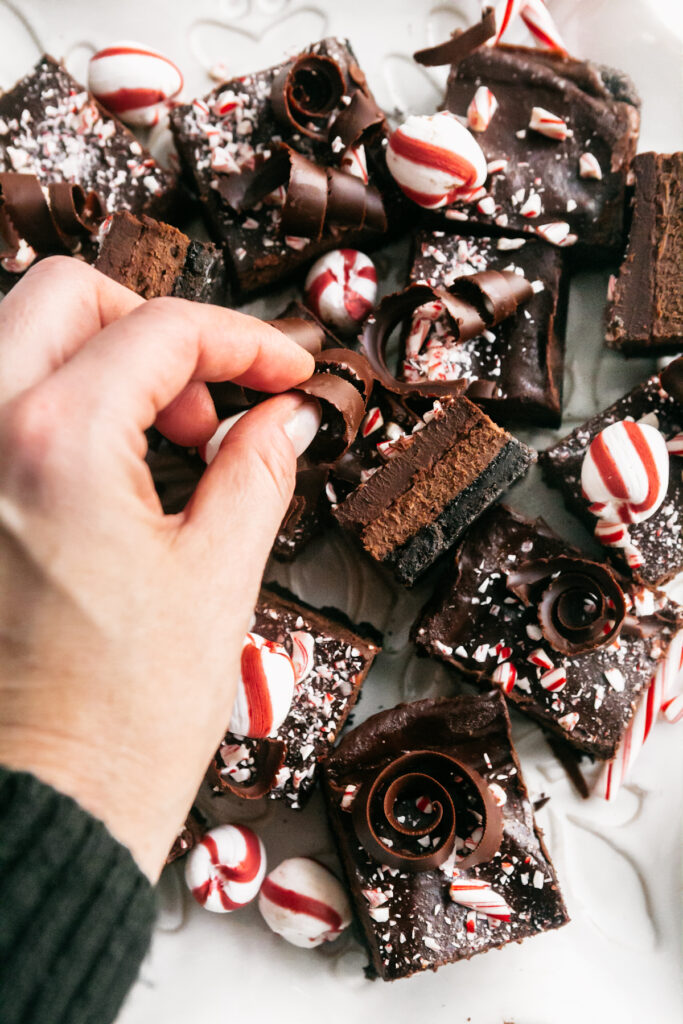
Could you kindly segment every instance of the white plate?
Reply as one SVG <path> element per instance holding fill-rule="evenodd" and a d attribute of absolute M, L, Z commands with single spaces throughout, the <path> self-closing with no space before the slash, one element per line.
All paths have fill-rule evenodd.
<path fill-rule="evenodd" d="M 254 906 L 231 916 L 206 913 L 183 891 L 179 865 L 166 872 L 160 887 L 162 908 L 152 948 L 118 1024 L 196 1024 L 232 1020 L 297 1024 L 306 1019 L 335 1024 L 386 1018 L 396 1023 L 445 1020 L 452 1024 L 572 1024 L 678 1022 L 683 1016 L 678 978 L 680 809 L 683 776 L 680 731 L 659 725 L 639 759 L 631 781 L 612 805 L 577 799 L 536 726 L 515 715 L 514 734 L 532 797 L 545 791 L 552 799 L 539 813 L 573 921 L 566 928 L 392 986 L 363 979 L 364 954 L 349 935 L 317 951 L 296 950 L 269 933 Z M 471 22 L 475 3 L 430 3 L 426 0 L 289 0 L 123 0 L 105 5 L 86 0 L 24 0 L 17 5 L 0 0 L 0 86 L 12 85 L 43 49 L 63 57 L 79 77 L 93 49 L 121 38 L 143 41 L 168 53 L 186 73 L 186 97 L 209 89 L 208 68 L 221 60 L 234 75 L 261 68 L 329 33 L 349 36 L 378 99 L 389 110 L 431 111 L 439 100 L 443 71 L 423 71 L 409 59 L 412 50 L 443 38 L 453 27 Z M 644 101 L 641 147 L 670 151 L 683 145 L 681 74 L 682 9 L 678 0 L 552 0 L 550 5 L 571 52 L 623 68 L 632 75 Z M 444 668 L 414 657 L 406 632 L 425 594 L 394 593 L 336 537 L 313 545 L 292 569 L 274 565 L 267 572 L 309 600 L 336 604 L 357 619 L 369 619 L 385 632 L 386 648 L 366 683 L 355 721 L 401 700 L 449 692 Z M 651 370 L 648 361 L 624 361 L 601 346 L 601 321 L 607 273 L 578 274 L 571 285 L 564 432 L 629 389 Z M 242 820 L 257 819 L 272 864 L 293 853 L 313 854 L 335 864 L 318 794 L 300 815 L 274 803 L 240 808 Z M 587 536 L 534 474 L 511 495 L 517 508 L 543 516 L 569 539 L 585 543 Z M 379 261 L 388 291 L 406 270 L 406 248 L 398 245 Z M 556 432 L 538 431 L 525 438 L 544 448 Z M 282 295 L 265 305 L 272 314 L 282 307 Z M 163 799 L 163 771 L 157 782 Z"/>

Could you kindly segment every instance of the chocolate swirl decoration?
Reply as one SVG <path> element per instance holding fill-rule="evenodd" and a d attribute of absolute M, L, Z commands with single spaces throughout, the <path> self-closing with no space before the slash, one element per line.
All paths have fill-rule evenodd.
<path fill-rule="evenodd" d="M 343 73 L 337 62 L 328 56 L 303 54 L 283 67 L 273 80 L 270 96 L 272 109 L 275 116 L 283 125 L 312 139 L 325 140 L 328 136 L 328 120 L 331 113 L 339 104 L 345 91 L 345 82 Z"/>
<path fill-rule="evenodd" d="M 316 357 L 317 373 L 294 389 L 318 400 L 322 408 L 322 422 L 318 434 L 307 450 L 307 458 L 315 463 L 330 463 L 342 456 L 354 441 L 365 413 L 374 378 L 367 360 L 360 354 L 349 349 L 326 349 Z"/>
<path fill-rule="evenodd" d="M 507 586 L 526 606 L 537 605 L 539 624 L 545 638 L 553 648 L 563 654 L 572 656 L 596 650 L 613 642 L 620 633 L 626 617 L 626 605 L 623 592 L 612 572 L 604 566 L 584 559 L 565 556 L 558 556 L 553 558 L 533 560 L 522 564 L 517 571 L 507 574 Z"/>
<path fill-rule="evenodd" d="M 387 364 L 386 357 L 387 344 L 394 329 L 419 307 L 435 300 L 441 302 L 449 319 L 457 341 L 464 342 L 472 339 L 514 314 L 521 303 L 529 301 L 534 291 L 526 278 L 511 271 L 485 271 L 457 278 L 449 288 L 432 286 L 425 284 L 413 284 L 403 291 L 386 297 L 365 322 L 360 339 L 361 348 L 378 379 L 388 390 L 406 395 L 429 397 L 457 396 L 466 391 L 474 399 L 495 397 L 496 387 L 492 382 L 481 380 L 470 382 L 465 380 L 408 382 L 398 380 Z"/>
<path fill-rule="evenodd" d="M 4 172 L 0 174 L 0 258 L 15 258 L 23 239 L 40 255 L 74 250 L 80 238 L 95 233 L 105 217 L 98 193 L 93 191 L 85 192 L 80 185 L 64 182 L 48 184 L 44 189 L 35 175 Z"/>
<path fill-rule="evenodd" d="M 495 13 L 493 7 L 488 7 L 483 10 L 481 21 L 464 31 L 457 29 L 449 39 L 435 46 L 423 49 L 414 53 L 413 57 L 419 64 L 430 67 L 456 64 L 477 49 L 496 34 L 496 22 Z"/>
<path fill-rule="evenodd" d="M 218 176 L 218 192 L 231 208 L 240 214 L 252 209 L 274 190 L 282 186 L 286 186 L 286 198 L 282 210 L 280 227 L 284 233 L 319 241 L 325 232 L 334 227 L 348 227 L 359 231 L 364 229 L 385 232 L 388 227 L 381 194 L 374 186 L 366 185 L 358 178 L 331 167 L 321 167 L 285 144 L 279 144 L 270 158 L 253 171 Z"/>
<path fill-rule="evenodd" d="M 452 793 L 459 780 L 466 780 L 478 793 L 483 833 L 477 848 L 456 863 L 459 869 L 490 861 L 500 846 L 503 832 L 503 817 L 485 781 L 475 770 L 443 752 L 432 750 L 421 750 L 403 754 L 378 773 L 374 779 L 361 785 L 352 803 L 352 819 L 359 841 L 372 858 L 382 864 L 412 873 L 434 869 L 444 863 L 455 850 L 456 834 L 456 809 Z M 399 801 L 414 799 L 425 796 L 432 804 L 432 812 L 426 824 L 411 826 L 397 816 L 396 809 Z M 417 852 L 418 840 L 427 838 L 431 841 Z"/>

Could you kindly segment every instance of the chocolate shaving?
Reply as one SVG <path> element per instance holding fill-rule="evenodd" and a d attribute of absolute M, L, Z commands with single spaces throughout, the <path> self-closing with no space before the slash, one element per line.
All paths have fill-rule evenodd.
<path fill-rule="evenodd" d="M 284 333 L 288 338 L 313 355 L 320 353 L 325 340 L 325 332 L 313 322 L 299 317 L 290 318 L 279 318 L 267 322 L 272 326 Z"/>
<path fill-rule="evenodd" d="M 221 770 L 222 761 L 219 752 L 212 763 L 212 771 L 209 777 L 214 789 L 226 789 L 243 799 L 257 799 L 263 797 L 273 789 L 278 771 L 283 765 L 287 750 L 286 744 L 282 741 L 268 738 L 257 743 L 250 752 L 254 765 L 251 781 L 240 783 L 233 781 L 229 775 L 224 775 Z"/>
<path fill-rule="evenodd" d="M 239 214 L 252 209 L 274 190 L 281 186 L 286 186 L 286 198 L 282 210 L 280 226 L 283 232 L 319 241 L 325 231 L 334 226 L 385 232 L 388 227 L 381 194 L 374 186 L 366 185 L 358 178 L 334 168 L 322 168 L 287 145 L 281 143 L 269 159 L 256 169 L 235 174 L 218 176 L 218 190 L 223 199 Z"/>
<path fill-rule="evenodd" d="M 343 107 L 330 128 L 329 135 L 331 139 L 340 138 L 345 149 L 365 142 L 369 135 L 373 135 L 383 127 L 386 121 L 384 113 L 377 105 L 371 96 L 359 89 L 353 95 L 351 101 L 347 106 Z"/>
<path fill-rule="evenodd" d="M 39 255 L 72 250 L 80 237 L 94 233 L 103 221 L 104 213 L 99 195 L 93 191 L 86 193 L 80 185 L 63 182 L 47 185 L 46 193 L 35 175 L 4 172 L 0 174 L 0 256 L 15 258 L 24 239 Z"/>
<path fill-rule="evenodd" d="M 611 571 L 604 566 L 584 559 L 559 556 L 554 558 L 534 560 L 522 564 L 517 571 L 507 574 L 507 586 L 527 607 L 536 603 L 539 623 L 545 639 L 556 651 L 571 656 L 595 650 L 614 642 L 621 630 L 626 614 L 624 594 Z"/>
<path fill-rule="evenodd" d="M 405 753 L 380 771 L 374 779 L 360 786 L 352 805 L 352 819 L 359 841 L 368 853 L 379 863 L 413 873 L 438 868 L 454 852 L 456 837 L 456 814 L 452 791 L 464 777 L 475 789 L 480 799 L 482 838 L 474 850 L 458 862 L 458 870 L 490 861 L 500 847 L 503 831 L 503 817 L 484 779 L 473 769 L 445 753 L 431 749 Z M 431 802 L 433 810 L 426 824 L 411 826 L 397 816 L 395 809 L 398 801 L 423 796 Z M 431 840 L 420 852 L 414 851 L 418 841 L 427 837 Z"/>
<path fill-rule="evenodd" d="M 327 121 L 330 113 L 337 107 L 345 91 L 344 76 L 337 62 L 328 56 L 304 54 L 282 68 L 273 80 L 270 96 L 272 108 L 276 117 L 283 125 L 312 139 L 325 140 L 328 135 Z"/>
<path fill-rule="evenodd" d="M 457 29 L 449 39 L 432 47 L 426 48 L 414 53 L 413 58 L 421 65 L 431 67 L 458 63 L 486 42 L 496 34 L 496 21 L 494 9 L 489 7 L 483 10 L 481 21 L 464 31 Z"/>

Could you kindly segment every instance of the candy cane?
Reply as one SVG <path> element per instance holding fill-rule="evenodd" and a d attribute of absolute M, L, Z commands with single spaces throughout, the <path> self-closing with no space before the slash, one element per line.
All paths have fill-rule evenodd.
<path fill-rule="evenodd" d="M 502 896 L 493 890 L 485 880 L 476 878 L 468 879 L 454 878 L 449 887 L 450 898 L 455 902 L 487 916 L 503 921 L 510 921 L 512 911 Z"/>
<path fill-rule="evenodd" d="M 534 37 L 543 47 L 567 56 L 568 52 L 545 3 L 541 0 L 526 0 L 521 9 L 521 16 L 527 27 Z"/>

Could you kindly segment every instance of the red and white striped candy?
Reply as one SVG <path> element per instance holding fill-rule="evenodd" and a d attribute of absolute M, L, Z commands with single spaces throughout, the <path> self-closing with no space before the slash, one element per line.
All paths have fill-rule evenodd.
<path fill-rule="evenodd" d="M 323 323 L 347 333 L 355 332 L 360 324 L 373 308 L 377 293 L 377 275 L 373 262 L 361 251 L 350 249 L 337 249 L 325 254 L 313 264 L 306 279 L 304 287 L 307 304 Z"/>
<path fill-rule="evenodd" d="M 373 407 L 368 411 L 361 424 L 361 436 L 366 437 L 382 427 L 384 423 L 383 417 L 379 407 Z"/>
<path fill-rule="evenodd" d="M 478 87 L 467 109 L 467 116 L 468 124 L 471 130 L 479 132 L 485 131 L 488 127 L 494 114 L 498 107 L 498 102 L 495 96 L 489 88 L 483 85 Z"/>
<path fill-rule="evenodd" d="M 595 526 L 594 535 L 599 542 L 606 546 L 621 548 L 625 548 L 629 546 L 630 542 L 630 538 L 627 527 L 622 523 L 605 519 L 601 519 Z"/>
<path fill-rule="evenodd" d="M 420 206 L 434 209 L 460 198 L 459 191 L 470 193 L 484 184 L 487 176 L 486 160 L 480 146 L 469 131 L 450 112 L 442 111 L 432 115 L 412 116 L 391 135 L 386 153 L 386 159 L 390 172 L 406 195 Z"/>
<path fill-rule="evenodd" d="M 658 664 L 652 680 L 641 700 L 624 735 L 614 758 L 607 762 L 596 783 L 596 791 L 608 800 L 614 799 L 620 786 L 627 776 L 633 763 L 649 735 L 660 711 L 669 722 L 678 720 L 677 711 L 683 709 L 683 629 L 674 636 L 664 656 Z"/>
<path fill-rule="evenodd" d="M 566 122 L 560 117 L 541 107 L 533 107 L 531 113 L 528 127 L 533 130 L 549 138 L 559 141 L 564 141 L 571 133 L 567 126 Z"/>
<path fill-rule="evenodd" d="M 487 45 L 492 46 L 497 44 L 513 22 L 521 13 L 524 6 L 525 0 L 501 0 L 495 8 L 496 33 L 492 38 L 487 41 Z"/>
<path fill-rule="evenodd" d="M 318 862 L 306 857 L 295 857 L 284 861 L 268 874 L 262 885 L 258 903 L 259 909 L 267 925 L 275 932 L 295 946 L 310 948 L 335 939 L 349 924 L 352 916 L 345 890 L 334 874 Z"/>
<path fill-rule="evenodd" d="M 541 648 L 536 648 L 527 656 L 527 660 L 531 663 L 545 670 L 552 670 L 554 666 L 551 660 L 545 650 Z"/>
<path fill-rule="evenodd" d="M 492 675 L 493 681 L 500 684 L 503 692 L 508 693 L 513 689 L 517 678 L 517 671 L 514 665 L 510 661 L 497 665 Z"/>
<path fill-rule="evenodd" d="M 185 867 L 185 881 L 195 899 L 208 910 L 219 913 L 231 912 L 247 904 L 257 895 L 266 871 L 266 856 L 262 842 L 252 830 L 242 825 L 223 825 L 210 830 L 187 856 Z"/>
<path fill-rule="evenodd" d="M 571 246 L 577 242 L 577 235 L 570 233 L 570 225 L 564 221 L 552 221 L 539 225 L 534 229 L 537 234 L 546 241 L 559 247 Z"/>
<path fill-rule="evenodd" d="M 467 879 L 455 877 L 449 887 L 449 894 L 452 901 L 470 908 L 478 913 L 503 921 L 509 921 L 512 914 L 511 909 L 501 895 L 493 890 L 485 880 L 476 878 Z"/>
<path fill-rule="evenodd" d="M 592 153 L 585 152 L 580 155 L 579 162 L 579 177 L 586 179 L 602 180 L 602 171 L 599 163 L 597 159 Z"/>
<path fill-rule="evenodd" d="M 367 184 L 369 180 L 365 148 L 362 144 L 356 147 L 351 146 L 346 149 L 342 155 L 340 165 L 341 170 L 358 178 Z"/>
<path fill-rule="evenodd" d="M 565 668 L 561 666 L 544 673 L 540 676 L 539 682 L 543 688 L 551 692 L 556 692 L 564 688 L 567 681 Z"/>
<path fill-rule="evenodd" d="M 670 455 L 683 456 L 683 433 L 678 433 L 666 442 L 666 447 Z"/>
<path fill-rule="evenodd" d="M 168 58 L 159 52 L 141 44 L 121 41 L 103 49 L 93 55 L 88 66 L 88 88 L 99 102 L 109 111 L 129 125 L 149 126 L 157 123 L 163 105 L 177 95 L 183 87 L 183 77 L 177 66 Z"/>
<path fill-rule="evenodd" d="M 292 660 L 283 646 L 253 633 L 248 633 L 244 641 L 241 657 L 241 670 L 228 731 L 240 736 L 255 738 L 264 738 L 274 734 L 284 721 L 291 707 L 296 679 L 295 667 Z"/>
<path fill-rule="evenodd" d="M 545 48 L 566 55 L 568 52 L 556 26 L 543 0 L 525 0 L 522 7 L 521 15 L 527 27 L 537 41 Z"/>
<path fill-rule="evenodd" d="M 602 430 L 591 442 L 582 464 L 581 483 L 584 496 L 594 505 L 591 509 L 599 518 L 625 523 L 645 521 L 655 513 L 663 501 L 667 491 L 669 476 L 669 456 L 663 435 L 652 425 L 623 420 L 612 424 Z"/>
<path fill-rule="evenodd" d="M 301 630 L 289 632 L 292 645 L 292 654 L 291 658 L 294 669 L 296 683 L 300 684 L 313 670 L 315 662 L 315 639 L 311 633 Z"/>

